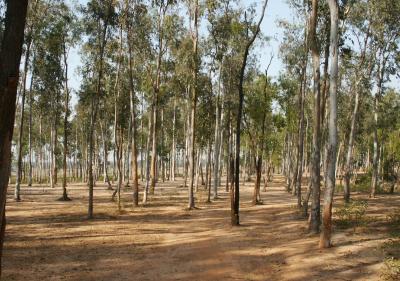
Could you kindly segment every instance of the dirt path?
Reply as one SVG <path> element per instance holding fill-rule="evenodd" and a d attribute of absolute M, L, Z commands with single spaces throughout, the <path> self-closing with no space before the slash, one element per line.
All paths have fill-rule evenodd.
<path fill-rule="evenodd" d="M 284 191 L 282 179 L 278 175 L 267 191 L 262 194 L 264 205 L 251 206 L 252 184 L 248 184 L 241 189 L 241 227 L 230 227 L 229 195 L 222 191 L 220 199 L 205 205 L 206 192 L 201 190 L 197 197 L 199 210 L 185 211 L 187 190 L 178 184 L 160 183 L 148 206 L 132 210 L 130 203 L 131 193 L 127 191 L 123 193 L 124 209 L 119 213 L 115 203 L 110 202 L 111 192 L 100 186 L 95 189 L 95 220 L 86 220 L 86 187 L 75 185 L 70 188 L 71 202 L 56 202 L 60 190 L 38 187 L 22 189 L 23 202 L 16 203 L 11 200 L 11 189 L 7 208 L 8 222 L 4 255 L 3 280 L 157 280 L 320 280 L 379 280 L 383 257 L 381 245 L 388 238 L 387 229 L 379 224 L 361 228 L 336 231 L 333 240 L 335 247 L 322 251 L 317 248 L 318 236 L 309 236 L 306 231 L 306 221 L 295 214 L 295 199 Z M 381 197 L 370 203 L 371 216 L 385 217 L 386 206 L 400 206 L 400 196 Z"/>

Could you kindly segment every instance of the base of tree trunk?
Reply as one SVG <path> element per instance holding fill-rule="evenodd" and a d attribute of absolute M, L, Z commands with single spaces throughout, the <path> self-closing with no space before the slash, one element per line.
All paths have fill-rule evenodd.
<path fill-rule="evenodd" d="M 256 200 L 258 201 L 253 201 L 252 204 L 255 205 L 264 205 L 263 201 L 261 200 Z"/>
<path fill-rule="evenodd" d="M 61 196 L 61 197 L 56 200 L 58 201 L 72 201 L 72 199 L 67 196 L 69 195 L 65 195 Z"/>
<path fill-rule="evenodd" d="M 239 216 L 238 215 L 235 215 L 231 216 L 231 225 L 234 226 L 240 226 L 239 220 Z"/>

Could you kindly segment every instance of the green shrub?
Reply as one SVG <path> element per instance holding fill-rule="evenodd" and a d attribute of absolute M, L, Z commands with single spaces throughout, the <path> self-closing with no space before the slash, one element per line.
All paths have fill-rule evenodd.
<path fill-rule="evenodd" d="M 389 224 L 391 224 L 393 226 L 400 226 L 400 209 L 395 209 L 395 210 L 388 214 L 386 218 Z"/>
<path fill-rule="evenodd" d="M 386 281 L 391 281 L 400 280 L 400 260 L 392 257 L 388 257 L 390 258 L 386 258 L 384 262 L 384 267 L 383 271 L 381 275 L 381 278 Z"/>
<path fill-rule="evenodd" d="M 336 218 L 335 220 L 336 224 L 340 227 L 359 226 L 366 223 L 366 211 L 368 206 L 368 202 L 364 200 L 354 200 L 349 203 L 347 203 L 340 207 L 335 210 L 335 214 Z"/>

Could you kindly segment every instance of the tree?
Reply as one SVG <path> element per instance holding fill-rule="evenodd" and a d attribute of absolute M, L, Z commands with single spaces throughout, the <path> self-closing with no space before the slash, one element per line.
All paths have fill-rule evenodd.
<path fill-rule="evenodd" d="M 6 198 L 11 162 L 11 144 L 14 126 L 17 89 L 19 74 L 19 66 L 22 52 L 22 48 L 24 37 L 24 31 L 28 4 L 28 0 L 14 1 L 6 1 L 7 8 L 5 18 L 5 27 L 1 43 L 0 58 L 0 90 L 0 158 L 0 187 L 1 191 L 0 208 L 0 266 L 1 264 L 1 256 L 3 248 L 5 227 L 6 222 L 5 215 L 5 210 Z"/>
<path fill-rule="evenodd" d="M 250 48 L 251 47 L 260 31 L 260 26 L 264 17 L 265 12 L 268 1 L 269 0 L 265 0 L 262 9 L 260 18 L 252 35 L 253 36 L 249 36 L 249 30 L 250 28 L 245 15 L 246 33 L 246 41 L 244 49 L 239 77 L 238 88 L 238 97 L 239 101 L 237 117 L 236 124 L 236 143 L 235 141 L 236 149 L 235 153 L 234 180 L 234 188 L 231 189 L 231 224 L 234 226 L 239 224 L 239 196 L 240 174 L 240 140 L 241 128 L 243 105 L 244 96 L 243 87 L 244 78 L 246 66 Z"/>
<path fill-rule="evenodd" d="M 102 85 L 103 81 L 104 54 L 108 36 L 108 30 L 110 25 L 113 24 L 114 16 L 114 10 L 113 1 L 102 1 L 92 0 L 83 11 L 92 20 L 87 22 L 86 32 L 90 35 L 94 37 L 90 42 L 93 46 L 96 59 L 96 64 L 93 71 L 96 73 L 96 83 L 94 91 L 95 94 L 91 94 L 90 111 L 90 121 L 88 141 L 89 143 L 88 171 L 89 187 L 88 212 L 88 217 L 89 219 L 93 218 L 93 189 L 94 185 L 93 168 L 94 138 L 94 132 L 99 102 L 103 95 L 103 89 Z"/>
<path fill-rule="evenodd" d="M 312 194 L 311 215 L 309 228 L 311 232 L 317 233 L 319 232 L 320 222 L 320 137 L 320 121 L 321 117 L 320 104 L 320 58 L 319 49 L 316 36 L 318 9 L 318 0 L 312 0 L 312 10 L 310 20 L 310 46 L 313 64 L 313 94 L 314 98 L 313 127 L 313 142 L 311 166 L 311 182 Z"/>
<path fill-rule="evenodd" d="M 327 154 L 326 184 L 324 199 L 324 206 L 322 218 L 322 230 L 319 244 L 320 248 L 326 248 L 331 246 L 332 218 L 332 212 L 333 198 L 336 180 L 336 162 L 337 140 L 337 96 L 338 64 L 338 40 L 339 8 L 337 0 L 330 0 L 329 3 L 331 22 L 330 35 L 330 72 L 329 95 L 329 134 Z"/>
<path fill-rule="evenodd" d="M 376 68 L 375 73 L 377 90 L 375 94 L 373 110 L 374 115 L 373 134 L 373 163 L 371 191 L 370 196 L 375 197 L 378 185 L 378 177 L 379 173 L 378 168 L 379 148 L 380 146 L 378 138 L 378 112 L 379 103 L 384 93 L 384 83 L 389 80 L 388 75 L 395 73 L 394 63 L 395 57 L 398 53 L 399 49 L 396 43 L 400 37 L 400 29 L 399 29 L 396 15 L 397 15 L 400 9 L 400 5 L 386 2 L 387 1 L 371 1 L 370 6 L 373 14 L 371 26 L 372 40 L 377 49 L 375 61 L 376 61 Z"/>
<path fill-rule="evenodd" d="M 192 210 L 195 206 L 193 191 L 194 178 L 195 162 L 195 142 L 196 134 L 195 136 L 196 124 L 196 117 L 197 95 L 197 90 L 198 64 L 199 66 L 198 57 L 198 27 L 199 9 L 199 5 L 198 0 L 194 0 L 189 2 L 189 8 L 190 20 L 191 28 L 190 26 L 193 48 L 192 68 L 191 103 L 190 127 L 190 131 L 189 160 L 189 175 L 190 179 L 189 184 L 189 193 L 188 208 Z"/>

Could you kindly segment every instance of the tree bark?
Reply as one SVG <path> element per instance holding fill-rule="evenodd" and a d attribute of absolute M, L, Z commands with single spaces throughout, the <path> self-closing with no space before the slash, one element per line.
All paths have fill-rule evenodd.
<path fill-rule="evenodd" d="M 235 183 L 234 187 L 231 192 L 232 196 L 231 197 L 231 225 L 235 226 L 239 225 L 239 199 L 240 177 L 240 139 L 241 129 L 242 115 L 244 95 L 243 86 L 246 65 L 250 47 L 254 42 L 257 36 L 260 31 L 260 26 L 264 16 L 268 0 L 265 0 L 262 10 L 260 19 L 259 19 L 256 30 L 246 44 L 244 51 L 240 72 L 238 88 L 238 94 L 239 102 L 237 115 L 235 147 L 235 173 L 234 175 Z"/>
<path fill-rule="evenodd" d="M 378 134 L 377 129 L 378 131 L 378 94 L 376 94 L 374 100 L 374 106 L 373 110 L 374 120 L 373 141 L 373 162 L 372 177 L 372 181 L 370 197 L 374 198 L 376 193 L 376 191 L 378 184 L 378 167 L 379 151 Z"/>
<path fill-rule="evenodd" d="M 321 114 L 320 107 L 320 57 L 316 34 L 318 10 L 318 0 L 312 0 L 312 12 L 310 22 L 310 47 L 312 55 L 313 65 L 313 75 L 314 83 L 313 87 L 314 103 L 313 135 L 312 165 L 312 172 L 311 176 L 312 188 L 312 195 L 311 218 L 309 228 L 311 232 L 318 233 L 320 226 L 320 137 Z"/>
<path fill-rule="evenodd" d="M 331 246 L 332 218 L 332 212 L 333 198 L 336 180 L 336 161 L 337 139 L 337 95 L 338 63 L 338 31 L 339 9 L 337 0 L 329 0 L 328 5 L 329 3 L 331 21 L 330 36 L 330 59 L 331 63 L 330 68 L 329 99 L 329 118 L 328 131 L 329 129 L 326 160 L 327 158 L 326 173 L 326 184 L 324 198 L 324 207 L 322 217 L 322 230 L 319 245 L 320 248 L 327 248 Z"/>
<path fill-rule="evenodd" d="M 24 117 L 25 105 L 26 89 L 26 85 L 27 75 L 30 57 L 30 51 L 32 39 L 30 34 L 27 39 L 25 57 L 24 69 L 22 90 L 21 105 L 21 112 L 19 132 L 18 145 L 17 172 L 15 189 L 14 198 L 15 201 L 21 201 L 20 194 L 20 188 L 22 168 L 22 155 L 23 137 Z"/>
<path fill-rule="evenodd" d="M 176 165 L 176 123 L 176 99 L 174 96 L 173 115 L 173 119 L 172 138 L 172 144 L 171 163 L 171 180 L 175 183 Z"/>
<path fill-rule="evenodd" d="M 15 117 L 17 88 L 19 77 L 19 68 L 22 51 L 22 47 L 24 35 L 24 31 L 28 2 L 27 0 L 13 1 L 15 0 L 6 0 L 7 7 L 4 20 L 5 24 L 0 53 L 0 137 L 0 187 L 1 193 L 0 206 L 0 260 L 0 266 L 4 239 L 4 234 L 6 222 L 5 209 L 8 183 L 9 179 L 11 163 L 11 148 L 14 125 Z M 0 267 L 0 276 L 1 274 L 1 265 Z"/>
<path fill-rule="evenodd" d="M 195 206 L 193 190 L 194 181 L 195 165 L 195 146 L 196 130 L 195 132 L 196 124 L 196 118 L 197 96 L 197 91 L 198 59 L 198 21 L 199 9 L 198 0 L 194 0 L 193 8 L 190 1 L 190 25 L 193 21 L 192 39 L 193 47 L 193 65 L 192 74 L 193 84 L 191 88 L 191 115 L 190 134 L 189 138 L 190 142 L 189 147 L 189 188 L 188 208 L 192 210 Z"/>
<path fill-rule="evenodd" d="M 97 75 L 96 95 L 92 95 L 91 101 L 89 133 L 88 170 L 89 189 L 88 204 L 88 219 L 93 219 L 93 191 L 95 182 L 93 174 L 93 164 L 94 142 L 94 133 L 99 101 L 102 95 L 102 86 L 103 68 L 103 64 L 104 52 L 107 39 L 108 20 L 106 20 L 103 25 L 99 49 L 99 67 Z"/>
<path fill-rule="evenodd" d="M 64 85 L 65 96 L 64 105 L 64 129 L 63 152 L 63 179 L 62 184 L 63 194 L 61 198 L 64 202 L 70 200 L 67 193 L 67 166 L 68 144 L 68 128 L 69 106 L 69 96 L 68 77 L 68 73 L 67 52 L 65 38 L 63 38 L 63 46 L 64 72 L 64 80 L 65 78 Z"/>
<path fill-rule="evenodd" d="M 213 199 L 217 199 L 218 198 L 219 176 L 219 172 L 220 144 L 220 140 L 221 132 L 220 134 L 221 116 L 221 111 L 220 100 L 221 90 L 222 68 L 222 61 L 219 68 L 218 89 L 216 101 L 216 110 L 215 129 L 214 152 L 214 163 L 213 178 L 214 176 L 213 185 Z"/>
<path fill-rule="evenodd" d="M 129 23 L 127 26 L 127 36 L 129 56 L 129 63 L 130 97 L 130 102 L 132 134 L 131 139 L 132 137 L 131 150 L 131 167 L 133 186 L 133 204 L 136 208 L 139 204 L 139 194 L 138 175 L 137 152 L 137 138 L 136 117 L 136 113 L 135 107 L 136 107 L 134 91 L 133 72 L 133 63 L 132 48 L 131 27 Z M 126 8 L 129 9 L 128 5 Z"/>
<path fill-rule="evenodd" d="M 350 199 L 350 181 L 352 172 L 353 158 L 353 150 L 355 135 L 357 117 L 359 108 L 360 92 L 359 85 L 361 82 L 362 77 L 361 72 L 365 62 L 367 46 L 368 46 L 368 40 L 370 36 L 369 27 L 364 41 L 364 45 L 361 52 L 361 56 L 360 61 L 356 70 L 356 80 L 354 88 L 355 96 L 353 112 L 352 111 L 350 129 L 346 151 L 346 157 L 344 167 L 344 200 L 347 204 Z M 371 70 L 371 64 L 370 67 Z"/>

